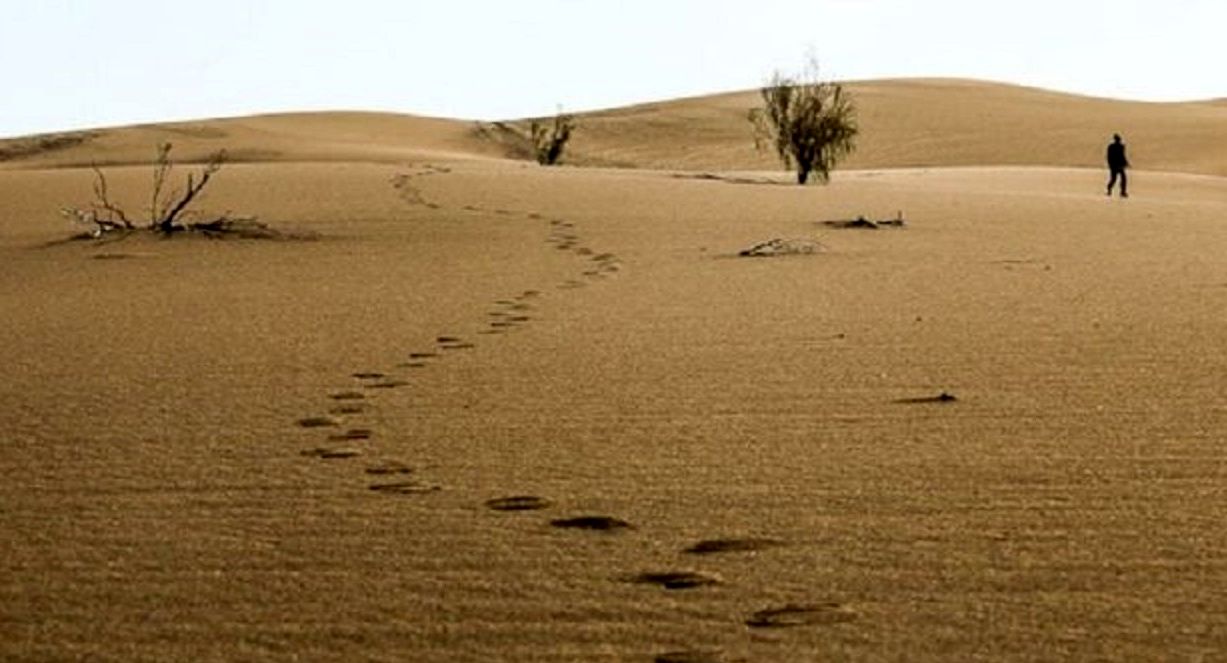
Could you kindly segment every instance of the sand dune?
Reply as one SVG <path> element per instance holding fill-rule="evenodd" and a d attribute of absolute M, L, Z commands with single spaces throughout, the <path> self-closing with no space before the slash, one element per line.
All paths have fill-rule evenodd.
<path fill-rule="evenodd" d="M 464 122 L 363 114 L 303 114 L 100 131 L 94 139 L 6 161 L 0 168 L 0 441 L 0 657 L 9 660 L 410 660 L 414 661 L 1213 660 L 1226 647 L 1222 513 L 1224 403 L 1227 201 L 1220 133 L 1178 150 L 1193 128 L 1219 126 L 1214 104 L 1136 105 L 945 80 L 862 84 L 866 133 L 858 168 L 839 172 L 830 186 L 801 188 L 737 142 L 737 94 L 587 116 L 579 159 L 645 168 L 549 168 L 503 159 Z M 134 237 L 112 242 L 71 242 L 56 207 L 89 198 L 89 159 L 137 163 L 151 143 L 169 135 L 190 155 L 221 144 L 252 159 L 225 167 L 202 202 L 208 210 L 234 210 L 315 239 L 259 241 Z M 1148 129 L 1123 127 L 1139 164 L 1130 200 L 1105 199 L 1096 163 L 1107 126 L 1100 110 L 1146 119 Z M 1086 158 L 1072 136 L 1029 153 L 1026 129 L 1060 121 L 1088 130 Z M 139 208 L 148 167 L 112 167 L 114 195 Z M 815 253 L 739 259 L 737 251 L 775 237 L 809 242 Z M 907 226 L 869 230 L 824 223 L 901 212 Z M 981 99 L 938 111 L 932 99 L 954 92 Z M 870 99 L 913 100 L 897 108 Z"/>
<path fill-rule="evenodd" d="M 1181 103 L 1145 103 L 1085 97 L 1017 86 L 964 80 L 922 79 L 848 83 L 857 100 L 863 135 L 846 167 L 854 169 L 1007 165 L 1101 167 L 1103 146 L 1114 132 L 1126 135 L 1138 169 L 1227 176 L 1227 111 L 1222 100 Z M 38 139 L 0 140 L 0 156 L 7 151 L 21 157 L 8 159 L 8 167 L 53 166 L 147 162 L 157 141 L 172 140 L 183 154 L 194 159 L 225 146 L 240 161 L 352 161 L 386 163 L 415 158 L 504 157 L 505 147 L 479 135 L 473 122 L 379 113 L 337 113 L 287 114 L 98 130 L 48 151 L 37 150 Z M 691 170 L 774 170 L 774 158 L 755 151 L 745 113 L 760 100 L 750 91 L 657 103 L 580 115 L 581 128 L 573 142 L 570 161 L 578 165 Z"/>

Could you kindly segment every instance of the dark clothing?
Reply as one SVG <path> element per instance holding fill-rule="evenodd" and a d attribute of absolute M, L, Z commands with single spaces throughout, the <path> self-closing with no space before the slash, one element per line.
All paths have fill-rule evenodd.
<path fill-rule="evenodd" d="M 1126 170 L 1130 165 L 1126 156 L 1125 145 L 1118 139 L 1107 146 L 1106 158 L 1110 173 L 1110 179 L 1107 186 L 1107 193 L 1109 197 L 1119 177 L 1121 197 L 1127 197 L 1127 179 Z"/>
<path fill-rule="evenodd" d="M 1110 196 L 1118 177 L 1120 181 L 1120 191 L 1122 197 L 1128 197 L 1127 186 L 1127 177 L 1125 168 L 1118 169 L 1112 169 L 1107 188 L 1107 194 Z"/>
<path fill-rule="evenodd" d="M 1115 142 L 1108 145 L 1106 156 L 1109 169 L 1113 171 L 1122 171 L 1129 167 L 1125 151 L 1125 145 L 1120 142 Z"/>

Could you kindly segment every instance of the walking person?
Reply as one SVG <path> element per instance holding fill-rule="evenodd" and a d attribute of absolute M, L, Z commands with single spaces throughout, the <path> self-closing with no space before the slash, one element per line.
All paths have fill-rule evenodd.
<path fill-rule="evenodd" d="M 1106 153 L 1107 164 L 1110 171 L 1110 177 L 1107 187 L 1107 195 L 1110 197 L 1118 176 L 1120 181 L 1120 196 L 1124 198 L 1128 197 L 1126 169 L 1130 167 L 1126 154 L 1126 149 L 1120 134 L 1114 134 L 1112 143 L 1108 145 Z"/>

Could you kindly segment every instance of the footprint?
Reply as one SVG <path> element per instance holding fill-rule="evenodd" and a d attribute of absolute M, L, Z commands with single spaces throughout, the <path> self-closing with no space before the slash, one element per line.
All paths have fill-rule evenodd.
<path fill-rule="evenodd" d="M 398 365 L 398 367 L 402 368 L 411 369 L 420 369 L 425 368 L 429 365 L 424 362 L 420 362 L 412 361 L 410 362 L 405 362 Z"/>
<path fill-rule="evenodd" d="M 350 441 L 367 440 L 372 437 L 373 431 L 369 429 L 349 429 L 342 433 L 331 435 L 327 438 L 331 441 Z"/>
<path fill-rule="evenodd" d="M 670 590 L 687 589 L 719 584 L 723 581 L 717 576 L 699 572 L 680 571 L 682 572 L 648 572 L 628 577 L 626 581 L 638 584 L 647 584 L 656 585 Z"/>
<path fill-rule="evenodd" d="M 369 475 L 378 476 L 401 475 L 410 474 L 414 471 L 409 465 L 396 461 L 385 461 L 385 462 L 372 466 L 366 468 L 365 473 Z"/>
<path fill-rule="evenodd" d="M 328 460 L 337 459 L 346 459 L 356 457 L 361 455 L 360 451 L 354 449 L 336 448 L 319 448 L 315 448 L 302 451 L 300 455 Z"/>
<path fill-rule="evenodd" d="M 380 372 L 357 372 L 350 374 L 353 378 L 365 380 L 366 379 L 379 379 L 385 377 L 385 374 Z"/>
<path fill-rule="evenodd" d="M 537 290 L 525 290 L 518 298 L 524 299 L 533 298 L 539 296 L 541 293 Z"/>
<path fill-rule="evenodd" d="M 492 499 L 485 501 L 485 506 L 493 510 L 500 511 L 519 511 L 542 510 L 550 507 L 551 503 L 544 498 L 530 495 L 519 495 Z"/>
<path fill-rule="evenodd" d="M 857 619 L 859 615 L 846 605 L 835 602 L 825 602 L 813 604 L 788 604 L 780 607 L 764 609 L 754 613 L 745 623 L 752 628 L 777 628 L 813 625 L 825 625 L 849 622 Z"/>
<path fill-rule="evenodd" d="M 299 419 L 297 422 L 300 427 L 307 428 L 332 427 L 339 426 L 340 422 L 336 417 L 328 416 L 314 416 Z"/>
<path fill-rule="evenodd" d="M 905 404 L 949 403 L 959 400 L 956 396 L 944 391 L 935 396 L 898 399 L 894 403 Z"/>
<path fill-rule="evenodd" d="M 434 352 L 413 352 L 409 354 L 409 360 L 416 360 L 432 358 L 439 356 Z M 443 338 L 449 338 L 447 337 L 440 337 Z"/>
<path fill-rule="evenodd" d="M 726 659 L 723 656 L 722 652 L 717 651 L 691 650 L 682 650 L 662 653 L 657 655 L 654 659 L 654 663 L 725 663 Z"/>
<path fill-rule="evenodd" d="M 447 344 L 458 343 L 462 341 L 459 337 L 453 336 L 436 336 L 436 343 L 441 344 Z"/>
<path fill-rule="evenodd" d="M 347 415 L 360 414 L 365 412 L 366 408 L 365 404 L 359 403 L 352 403 L 337 406 L 332 408 L 329 410 L 331 414 L 340 415 Z"/>
<path fill-rule="evenodd" d="M 700 555 L 731 552 L 754 552 L 784 545 L 782 541 L 775 539 L 750 537 L 752 538 L 723 538 L 702 540 L 683 550 L 687 553 Z"/>
<path fill-rule="evenodd" d="M 439 346 L 444 350 L 456 350 L 471 349 L 476 347 L 474 343 L 468 342 L 459 342 L 461 343 L 448 344 Z"/>
<path fill-rule="evenodd" d="M 579 529 L 603 531 L 609 531 L 623 529 L 634 529 L 633 525 L 623 520 L 608 516 L 590 516 L 577 517 L 551 520 L 551 525 L 556 528 L 569 529 Z"/>
<path fill-rule="evenodd" d="M 383 380 L 383 381 L 367 384 L 365 388 L 372 389 L 392 389 L 407 386 L 411 383 L 404 380 Z"/>
<path fill-rule="evenodd" d="M 360 400 L 365 398 L 367 396 L 361 392 L 349 390 L 350 391 L 345 391 L 333 393 L 329 397 L 334 400 L 344 401 L 349 400 Z"/>
<path fill-rule="evenodd" d="M 442 487 L 432 484 L 427 484 L 411 480 L 405 481 L 373 484 L 369 485 L 369 489 L 376 492 L 388 494 L 422 494 L 440 491 Z"/>

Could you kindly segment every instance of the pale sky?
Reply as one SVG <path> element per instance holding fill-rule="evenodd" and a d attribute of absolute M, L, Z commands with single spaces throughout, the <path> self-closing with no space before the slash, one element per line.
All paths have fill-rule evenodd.
<path fill-rule="evenodd" d="M 1226 97 L 1227 0 L 1013 0 L 517 0 L 350 0 L 330 3 L 293 0 L 0 0 L 0 136 L 145 122 L 298 110 L 379 110 L 472 119 L 510 118 L 553 113 L 557 106 L 581 110 L 756 87 L 776 69 L 799 70 L 812 51 L 829 77 L 841 79 L 930 76 L 980 78 L 1096 95 L 1145 100 L 1178 100 Z"/>

